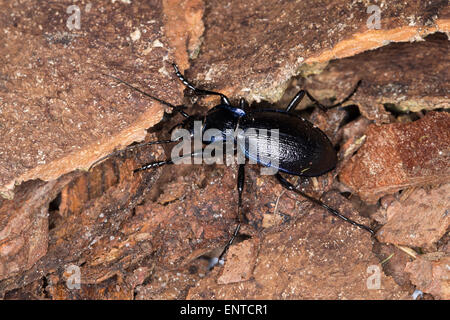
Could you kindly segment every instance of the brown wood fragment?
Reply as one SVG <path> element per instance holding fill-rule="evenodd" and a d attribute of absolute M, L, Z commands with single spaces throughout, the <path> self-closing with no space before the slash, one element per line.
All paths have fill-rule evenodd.
<path fill-rule="evenodd" d="M 446 300 L 450 299 L 450 272 L 449 268 L 450 264 L 450 255 L 443 252 L 432 253 L 423 255 L 406 265 L 405 271 L 409 273 L 411 277 L 411 281 L 416 285 L 418 289 L 424 292 L 432 294 L 435 298 Z"/>
<path fill-rule="evenodd" d="M 447 232 L 450 225 L 450 183 L 442 186 L 434 188 L 428 192 L 423 189 L 417 189 L 405 201 L 396 201 L 389 205 L 387 209 L 380 208 L 379 214 L 387 215 L 387 222 L 377 233 L 377 239 L 382 242 L 415 247 L 432 249 L 438 240 Z"/>
<path fill-rule="evenodd" d="M 154 149 L 140 151 L 139 155 L 131 153 L 124 159 L 117 157 L 101 164 L 94 171 L 68 175 L 63 179 L 59 179 L 52 182 L 40 182 L 40 188 L 24 186 L 24 197 L 21 192 L 12 200 L 4 200 L 0 209 L 0 234 L 4 234 L 0 241 L 0 247 L 5 246 L 0 261 L 0 296 L 7 291 L 26 285 L 41 278 L 43 274 L 53 274 L 61 278 L 68 266 L 73 265 L 80 267 L 85 261 L 85 265 L 82 269 L 82 284 L 96 284 L 115 276 L 126 266 L 142 258 L 139 252 L 146 254 L 150 252 L 148 247 L 144 244 L 136 247 L 130 246 L 129 239 L 120 237 L 123 222 L 133 214 L 133 209 L 140 202 L 160 172 L 158 171 L 145 172 L 139 175 L 133 175 L 132 170 L 145 161 L 151 161 L 157 154 Z M 101 178 L 102 174 L 106 174 L 111 166 L 117 167 L 117 182 L 111 185 L 105 184 L 105 180 Z M 60 193 L 61 202 L 56 212 L 49 212 L 49 203 Z M 25 254 L 18 254 L 7 249 L 9 243 L 17 239 L 21 241 L 21 246 L 15 245 Z M 34 220 L 43 222 L 42 228 L 37 226 Z M 99 187 L 103 188 L 101 194 L 94 190 Z M 95 186 L 88 193 L 89 186 Z"/>
<path fill-rule="evenodd" d="M 63 186 L 72 178 L 68 176 L 56 181 L 49 183 L 44 183 L 40 181 L 31 181 L 24 185 L 18 192 L 18 196 L 12 200 L 6 200 L 1 203 L 0 210 L 0 281 L 15 274 L 19 274 L 29 269 L 41 258 L 47 253 L 48 248 L 49 234 L 48 214 L 49 204 Z"/>
<path fill-rule="evenodd" d="M 364 200 L 373 204 L 382 196 L 409 187 L 443 183 L 449 182 L 450 176 L 450 130 L 450 115 L 445 112 L 428 112 L 425 117 L 411 123 L 396 123 L 379 126 L 371 124 L 366 132 L 367 137 L 363 146 L 359 149 L 357 154 L 350 159 L 342 169 L 340 173 L 340 181 L 350 188 Z"/>
<path fill-rule="evenodd" d="M 242 242 L 235 246 L 231 247 L 227 255 L 227 260 L 223 268 L 222 274 L 217 280 L 217 284 L 226 284 L 240 282 L 249 280 L 252 277 L 253 269 L 254 268 L 257 256 L 259 244 L 257 240 L 247 240 Z"/>
<path fill-rule="evenodd" d="M 181 58 L 182 68 L 187 67 L 187 54 L 184 40 L 188 37 L 195 48 L 201 30 L 168 36 L 165 32 L 164 15 L 172 22 L 173 9 L 165 13 L 162 1 L 139 2 L 111 1 L 103 0 L 88 5 L 76 4 L 80 11 L 80 28 L 68 28 L 69 15 L 66 11 L 73 1 L 45 2 L 32 2 L 26 6 L 13 2 L 2 2 L 0 25 L 4 35 L 0 45 L 0 90 L 2 97 L 0 104 L 1 115 L 0 136 L 0 195 L 12 199 L 14 186 L 30 179 L 52 180 L 79 168 L 86 169 L 96 160 L 116 148 L 120 148 L 145 138 L 146 130 L 161 119 L 164 107 L 106 77 L 102 73 L 112 74 L 132 83 L 160 98 L 175 104 L 181 104 L 184 87 L 173 75 L 169 62 Z M 192 28 L 201 17 L 202 5 L 189 2 L 184 20 L 178 20 L 179 28 Z M 172 1 L 172 7 L 176 7 L 177 1 Z"/>
<path fill-rule="evenodd" d="M 146 3 L 104 0 L 82 9 L 81 29 L 64 33 L 67 1 L 24 8 L 2 3 L 0 22 L 6 35 L 0 47 L 9 57 L 0 57 L 10 64 L 0 68 L 0 93 L 6 92 L 7 103 L 0 101 L 0 116 L 21 127 L 12 134 L 0 126 L 0 133 L 8 140 L 5 146 L 15 148 L 8 168 L 4 168 L 0 153 L 0 179 L 11 172 L 17 184 L 24 174 L 46 180 L 25 183 L 15 189 L 16 196 L 9 200 L 0 199 L 0 241 L 0 298 L 97 299 L 271 298 L 276 299 L 401 299 L 410 297 L 410 292 L 395 284 L 392 278 L 384 273 L 372 247 L 373 243 L 368 233 L 333 217 L 296 194 L 284 190 L 272 176 L 260 176 L 257 166 L 246 167 L 244 210 L 246 219 L 240 234 L 252 238 L 234 244 L 226 258 L 226 266 L 207 273 L 208 257 L 223 247 L 236 225 L 236 166 L 166 166 L 156 170 L 134 174 L 132 170 L 144 163 L 165 158 L 161 145 L 124 152 L 100 164 L 89 172 L 75 172 L 61 177 L 62 173 L 85 167 L 104 154 L 144 137 L 146 128 L 159 121 L 163 108 L 109 79 L 99 76 L 100 72 L 112 73 L 174 104 L 181 103 L 183 86 L 172 75 L 169 62 L 176 61 L 182 69 L 190 67 L 188 57 L 198 56 L 190 75 L 205 87 L 213 87 L 231 94 L 232 99 L 242 94 L 251 100 L 265 99 L 276 100 L 292 77 L 303 72 L 307 62 L 325 67 L 328 60 L 352 55 L 396 41 L 418 40 L 435 30 L 448 31 L 448 8 L 438 1 L 405 5 L 402 1 L 382 2 L 382 30 L 367 30 L 366 4 L 330 1 L 281 2 L 276 5 L 262 0 L 229 3 L 206 2 L 206 8 L 201 0 L 153 0 Z M 341 140 L 339 127 L 345 115 L 345 111 L 336 109 L 326 114 L 316 112 L 311 119 L 337 143 Z M 358 222 L 369 224 L 369 219 L 357 214 L 347 199 L 334 192 L 323 195 L 322 200 Z M 331 188 L 338 168 L 321 178 L 295 182 L 297 186 L 318 197 Z M 418 134 L 405 136 L 401 145 L 418 153 L 416 144 L 447 141 L 442 136 L 435 140 Z M 70 265 L 81 269 L 81 289 L 76 291 L 67 287 Z M 369 267 L 380 267 L 381 288 L 368 288 Z M 366 134 L 367 118 L 347 130 L 346 137 Z M 409 260 L 403 259 L 395 268 L 395 276 L 408 283 L 408 277 L 398 269 Z M 364 140 L 348 143 L 348 159 Z M 392 130 L 400 136 L 417 122 Z M 207 30 L 205 41 L 201 37 L 204 28 L 200 18 L 204 13 Z M 148 141 L 161 138 L 160 130 L 147 136 Z M 423 121 L 435 120 L 446 115 L 427 115 Z M 18 233 L 12 233 L 14 222 L 19 224 Z M 12 198 L 12 186 L 3 193 Z M 433 148 L 422 151 L 435 156 Z M 339 92 L 348 92 L 353 82 Z M 32 208 L 25 214 L 21 211 L 23 207 Z M 30 42 L 17 49 L 22 40 Z M 423 170 L 429 169 L 425 160 Z M 164 123 L 163 130 L 171 125 Z"/>
<path fill-rule="evenodd" d="M 165 27 L 165 33 L 170 42 L 175 49 L 174 52 L 175 60 L 181 69 L 187 69 L 189 66 L 188 58 L 195 58 L 198 54 L 202 42 L 201 39 L 204 31 L 204 27 L 202 19 L 204 12 L 204 2 L 201 0 L 164 0 L 163 3 L 164 12 L 166 16 Z M 188 55 L 185 54 L 187 49 Z"/>
<path fill-rule="evenodd" d="M 448 5 L 441 1 L 417 2 L 412 3 L 399 0 L 379 3 L 381 14 L 381 30 L 368 29 L 367 22 L 370 16 L 367 12 L 368 5 L 364 2 L 332 1 L 288 1 L 278 2 L 275 6 L 271 1 L 261 0 L 225 3 L 222 1 L 214 0 L 207 2 L 204 42 L 200 56 L 193 62 L 193 66 L 188 74 L 204 86 L 215 89 L 236 98 L 242 96 L 251 101 L 266 100 L 272 102 L 279 100 L 292 77 L 298 75 L 305 64 L 323 63 L 335 59 L 347 57 L 386 45 L 390 42 L 408 42 L 422 39 L 427 35 L 438 31 L 445 32 L 450 31 L 450 13 Z"/>
<path fill-rule="evenodd" d="M 299 211 L 295 220 L 281 229 L 272 228 L 267 230 L 265 234 L 259 234 L 259 249 L 255 264 L 250 278 L 246 281 L 222 284 L 216 280 L 220 273 L 214 273 L 209 277 L 201 280 L 198 285 L 190 289 L 186 299 L 362 299 L 407 299 L 409 295 L 395 284 L 392 278 L 384 275 L 381 271 L 381 267 L 371 251 L 372 244 L 368 233 L 348 225 L 340 221 L 336 221 L 321 209 L 313 206 L 302 215 Z M 348 216 L 353 216 L 349 203 L 335 192 L 326 194 L 325 201 L 334 207 L 344 211 Z M 373 274 L 368 271 L 369 266 L 373 268 L 380 268 L 380 288 L 367 288 L 367 279 Z M 296 202 L 286 197 L 282 202 Z M 241 270 L 246 270 L 248 266 L 242 266 Z M 233 257 L 229 259 L 235 260 L 240 257 Z M 235 264 L 236 260 L 229 262 Z M 245 256 L 240 258 L 246 260 Z"/>
<path fill-rule="evenodd" d="M 384 104 L 392 104 L 396 111 L 405 112 L 409 111 L 414 112 L 444 108 L 450 108 L 448 93 L 450 92 L 450 84 L 448 80 L 450 76 L 450 58 L 448 52 L 450 52 L 450 43 L 444 33 L 429 36 L 423 41 L 411 43 L 392 43 L 384 47 L 343 59 L 334 60 L 319 74 L 307 78 L 304 86 L 320 99 L 332 97 L 343 99 L 345 95 L 359 79 L 363 81 L 356 94 L 352 97 L 351 102 L 357 104 L 364 117 L 377 122 L 391 122 L 392 116 L 384 109 Z"/>

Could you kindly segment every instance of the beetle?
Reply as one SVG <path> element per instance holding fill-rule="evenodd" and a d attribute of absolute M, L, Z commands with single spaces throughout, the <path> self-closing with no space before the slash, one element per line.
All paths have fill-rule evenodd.
<path fill-rule="evenodd" d="M 191 84 L 179 70 L 178 65 L 172 63 L 177 78 L 196 95 L 215 95 L 220 97 L 220 103 L 212 108 L 204 115 L 190 115 L 185 112 L 183 105 L 176 106 L 160 99 L 112 75 L 104 74 L 152 99 L 172 108 L 173 113 L 178 113 L 185 118 L 182 122 L 173 127 L 170 132 L 176 127 L 186 128 L 192 133 L 194 121 L 202 120 L 202 132 L 212 128 L 220 131 L 226 139 L 229 132 L 233 132 L 238 128 L 245 133 L 252 129 L 277 129 L 279 133 L 278 141 L 280 147 L 271 156 L 278 159 L 277 164 L 262 160 L 253 150 L 258 150 L 268 144 L 267 136 L 254 138 L 251 143 L 236 143 L 247 159 L 252 159 L 261 165 L 272 168 L 276 170 L 275 177 L 283 187 L 302 196 L 315 204 L 324 208 L 333 215 L 344 221 L 369 232 L 374 235 L 374 231 L 369 227 L 354 221 L 317 199 L 299 190 L 284 177 L 280 173 L 302 177 L 315 177 L 320 176 L 334 169 L 337 163 L 337 153 L 327 135 L 313 124 L 293 112 L 305 96 L 325 112 L 329 109 L 340 106 L 351 98 L 361 83 L 361 79 L 350 94 L 340 102 L 329 106 L 323 105 L 306 90 L 301 90 L 297 93 L 284 110 L 270 109 L 250 109 L 245 99 L 241 98 L 238 106 L 233 106 L 227 96 L 222 93 L 198 88 Z M 237 224 L 231 236 L 221 253 L 212 266 L 219 262 L 223 265 L 223 258 L 237 236 L 243 222 L 242 209 L 242 199 L 245 175 L 245 163 L 239 164 L 237 178 L 238 206 Z M 172 143 L 178 140 L 171 139 L 140 143 L 110 154 L 94 162 L 92 166 L 113 155 L 127 150 L 148 145 Z M 155 161 L 144 165 L 133 171 L 137 172 L 175 163 L 173 158 L 161 161 Z M 195 150 L 187 156 L 194 157 L 203 151 L 203 147 L 201 150 Z M 208 145 L 212 140 L 206 140 L 203 144 Z"/>

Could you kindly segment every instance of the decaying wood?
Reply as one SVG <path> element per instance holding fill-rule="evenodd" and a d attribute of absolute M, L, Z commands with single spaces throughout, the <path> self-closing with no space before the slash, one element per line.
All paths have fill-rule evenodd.
<path fill-rule="evenodd" d="M 449 182 L 450 176 L 450 152 L 450 114 L 446 112 L 429 112 L 422 119 L 408 123 L 393 123 L 380 126 L 370 125 L 365 134 L 367 137 L 365 142 L 356 155 L 350 159 L 342 169 L 339 176 L 341 181 L 367 202 L 374 203 L 382 196 L 410 187 L 430 185 Z"/>
<path fill-rule="evenodd" d="M 406 42 L 422 40 L 426 35 L 439 31 L 448 32 L 450 28 L 450 10 L 447 4 L 441 1 L 417 2 L 393 1 L 381 1 L 377 3 L 380 10 L 380 29 L 369 29 L 368 22 L 371 15 L 367 13 L 368 2 L 332 1 L 281 1 L 274 5 L 271 1 L 261 0 L 224 3 L 218 0 L 207 1 L 208 15 L 205 16 L 205 32 L 201 55 L 194 62 L 189 74 L 195 77 L 199 83 L 208 83 L 209 88 L 214 88 L 233 97 L 243 96 L 250 101 L 266 100 L 274 102 L 280 99 L 291 78 L 301 73 L 308 65 L 327 62 L 333 59 L 344 58 L 369 50 L 384 46 L 391 42 Z"/>
<path fill-rule="evenodd" d="M 393 112 L 415 112 L 445 108 L 450 108 L 448 93 L 450 92 L 450 71 L 448 67 L 450 63 L 450 43 L 446 34 L 438 33 L 426 37 L 424 41 L 409 43 L 393 43 L 387 46 L 343 59 L 334 60 L 319 74 L 307 78 L 303 85 L 318 98 L 336 97 L 339 101 L 350 90 L 352 85 L 361 78 L 362 82 L 357 92 L 348 103 L 356 103 L 365 118 L 381 123 L 388 123 L 392 121 L 392 114 L 384 108 L 387 104 Z"/>
<path fill-rule="evenodd" d="M 1 107 L 0 172 L 0 195 L 12 199 L 14 186 L 28 180 L 37 179 L 48 181 L 79 168 L 87 169 L 94 161 L 114 150 L 144 139 L 147 129 L 160 121 L 164 110 L 163 106 L 123 86 L 103 74 L 111 74 L 130 82 L 173 104 L 180 104 L 182 100 L 183 85 L 173 76 L 169 62 L 179 60 L 183 69 L 188 66 L 184 40 L 190 38 L 193 43 L 200 33 L 191 34 L 175 31 L 170 14 L 184 5 L 176 5 L 177 1 L 167 1 L 165 7 L 161 1 L 137 3 L 103 1 L 77 6 L 80 11 L 80 27 L 69 29 L 71 15 L 65 12 L 73 2 L 36 2 L 25 5 L 13 2 L 3 3 L 1 10 L 4 14 L 0 22 L 4 35 L 0 45 L 2 51 L 0 89 L 2 93 Z M 202 1 L 190 1 L 189 22 L 178 17 L 178 27 L 188 29 L 190 25 L 201 26 Z M 171 34 L 164 33 L 167 28 L 171 30 Z M 165 27 L 165 20 L 170 24 Z"/>
<path fill-rule="evenodd" d="M 445 111 L 429 112 L 419 121 L 378 125 L 370 123 L 397 122 L 382 104 L 394 103 L 402 110 L 416 111 L 447 107 L 448 42 L 444 33 L 449 31 L 449 8 L 442 0 L 406 4 L 402 1 L 379 1 L 381 29 L 368 28 L 367 2 L 329 1 L 262 1 L 229 2 L 192 0 L 104 1 L 74 3 L 80 11 L 80 28 L 68 25 L 70 1 L 23 4 L 11 2 L 1 4 L 0 21 L 4 36 L 0 44 L 0 266 L 0 297 L 35 299 L 125 299 L 252 298 L 409 299 L 410 281 L 439 298 L 447 296 L 435 287 L 442 279 L 420 274 L 421 266 L 414 262 L 407 271 L 397 269 L 393 277 L 381 273 L 381 290 L 367 290 L 367 266 L 382 266 L 374 252 L 369 234 L 333 217 L 296 195 L 286 191 L 270 176 L 259 176 L 259 168 L 251 165 L 246 170 L 244 209 L 246 220 L 240 232 L 246 240 L 231 247 L 225 266 L 207 273 L 208 257 L 221 250 L 236 224 L 236 166 L 173 166 L 135 174 L 132 170 L 152 160 L 168 158 L 170 148 L 155 146 L 121 153 L 85 172 L 94 161 L 135 141 L 169 138 L 159 131 L 171 127 L 177 119 L 161 123 L 150 133 L 146 131 L 161 120 L 165 107 L 146 98 L 102 74 L 113 74 L 177 106 L 184 102 L 184 88 L 172 73 L 170 62 L 176 62 L 197 85 L 226 93 L 234 100 L 241 96 L 251 101 L 278 101 L 296 76 L 310 76 L 306 79 L 294 79 L 322 99 L 344 97 L 360 77 L 365 80 L 351 102 L 359 105 L 362 115 L 342 128 L 347 113 L 341 109 L 313 113 L 310 118 L 341 148 L 339 168 L 319 178 L 298 180 L 297 185 L 357 221 L 369 224 L 369 215 L 359 215 L 348 199 L 330 190 L 336 187 L 336 175 L 352 192 L 373 203 L 381 196 L 412 186 L 448 182 L 448 115 Z M 67 284 L 72 266 L 81 270 L 81 289 L 71 289 Z M 441 251 L 449 246 L 442 227 L 430 240 Z M 203 98 L 206 107 L 195 105 L 187 111 L 191 114 L 203 112 L 217 100 Z M 386 68 L 395 56 L 402 56 L 397 69 Z M 400 259 L 402 267 L 410 260 Z"/>

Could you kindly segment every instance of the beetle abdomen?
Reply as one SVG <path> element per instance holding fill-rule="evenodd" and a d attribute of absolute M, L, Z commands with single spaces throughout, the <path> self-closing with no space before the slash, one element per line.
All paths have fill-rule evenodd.
<path fill-rule="evenodd" d="M 280 171 L 295 175 L 308 176 L 319 176 L 331 170 L 335 167 L 337 160 L 336 152 L 327 136 L 310 122 L 294 114 L 276 110 L 255 110 L 248 113 L 239 119 L 239 129 L 242 129 L 245 134 L 246 142 L 238 141 L 239 146 L 245 154 L 247 158 L 254 160 L 263 165 L 276 168 Z M 278 132 L 278 139 L 275 135 Z M 268 153 L 268 157 L 263 156 Z M 278 131 L 271 131 L 275 129 Z"/>

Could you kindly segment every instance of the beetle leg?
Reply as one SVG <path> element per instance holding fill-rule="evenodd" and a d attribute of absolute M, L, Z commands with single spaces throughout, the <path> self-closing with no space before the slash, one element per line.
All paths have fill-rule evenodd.
<path fill-rule="evenodd" d="M 327 109 L 335 107 L 341 104 L 350 98 L 348 97 L 342 102 L 338 104 L 328 107 L 327 107 L 323 105 L 316 99 L 306 90 L 300 90 L 294 97 L 291 101 L 287 107 L 285 111 L 288 112 L 294 110 L 303 99 L 305 95 L 319 107 L 322 111 L 326 112 Z"/>
<path fill-rule="evenodd" d="M 238 223 L 230 239 L 226 245 L 222 252 L 218 258 L 217 262 L 223 264 L 223 258 L 226 253 L 233 242 L 237 236 L 239 232 L 243 218 L 242 215 L 242 195 L 244 187 L 245 173 L 245 164 L 241 164 L 239 165 L 237 181 L 238 199 Z M 214 266 L 210 267 L 211 268 Z"/>
<path fill-rule="evenodd" d="M 111 157 L 133 149 L 138 148 L 145 146 L 159 144 L 167 144 L 169 143 L 178 141 L 181 137 L 178 138 L 174 140 L 164 140 L 145 142 L 134 145 L 132 145 L 120 150 L 114 151 L 107 155 L 102 157 L 94 162 L 95 163 L 92 163 L 88 170 L 89 171 L 96 165 L 101 162 Z"/>
<path fill-rule="evenodd" d="M 295 109 L 297 106 L 302 100 L 305 95 L 306 91 L 304 90 L 300 90 L 294 97 L 290 102 L 285 111 L 289 113 L 290 111 Z"/>
<path fill-rule="evenodd" d="M 300 90 L 294 97 L 289 104 L 285 110 L 286 112 L 290 112 L 290 111 L 295 109 L 300 102 L 301 102 L 305 95 L 313 102 L 323 111 L 325 112 L 329 109 L 337 107 L 348 101 L 354 94 L 356 92 L 362 81 L 363 80 L 359 80 L 357 84 L 350 94 L 344 99 L 341 102 L 328 106 L 323 105 L 306 90 Z"/>
<path fill-rule="evenodd" d="M 188 155 L 184 155 L 175 159 L 171 159 L 160 161 L 156 161 L 146 164 L 139 168 L 133 170 L 133 172 L 136 172 L 157 168 L 164 165 L 173 164 L 175 160 L 181 160 L 182 158 L 189 157 L 195 157 L 202 154 L 203 153 L 203 149 L 201 150 L 194 151 Z"/>
<path fill-rule="evenodd" d="M 248 106 L 248 105 L 247 101 L 243 98 L 240 98 L 239 104 L 239 108 L 243 110 L 247 110 Z"/>
<path fill-rule="evenodd" d="M 172 135 L 173 130 L 174 130 L 179 127 L 180 127 L 187 130 L 191 133 L 191 138 L 193 137 L 194 133 L 194 127 L 195 121 L 202 121 L 204 117 L 203 115 L 191 115 L 186 118 L 181 122 L 175 125 L 168 131 L 169 135 Z"/>
<path fill-rule="evenodd" d="M 186 108 L 182 105 L 180 106 L 175 106 L 177 107 L 173 108 L 173 112 L 177 112 L 181 114 L 184 118 L 187 118 L 192 117 L 181 109 L 183 109 Z"/>
<path fill-rule="evenodd" d="M 221 93 L 197 88 L 189 82 L 179 70 L 177 65 L 173 62 L 173 67 L 177 76 L 183 84 L 195 92 L 196 94 L 201 95 L 217 95 L 221 97 L 221 102 L 222 104 L 231 105 L 230 101 L 229 100 L 225 95 Z"/>
<path fill-rule="evenodd" d="M 358 223 L 341 214 L 340 212 L 330 207 L 321 201 L 312 197 L 297 189 L 294 186 L 278 173 L 277 172 L 276 177 L 282 186 L 291 191 L 295 192 L 300 195 L 304 197 L 310 201 L 316 204 L 321 206 L 326 209 L 332 214 L 341 219 L 353 225 L 363 229 L 369 232 L 373 235 L 375 234 L 374 230 L 364 225 Z"/>

